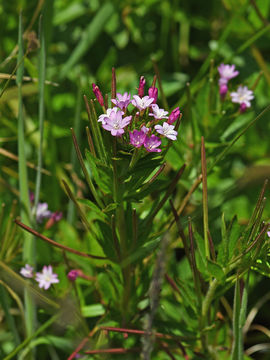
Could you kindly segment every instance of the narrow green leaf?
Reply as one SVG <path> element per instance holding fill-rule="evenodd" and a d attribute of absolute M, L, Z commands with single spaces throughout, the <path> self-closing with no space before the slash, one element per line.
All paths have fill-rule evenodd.
<path fill-rule="evenodd" d="M 240 323 L 241 306 L 240 287 L 240 281 L 238 278 L 235 284 L 234 300 L 233 315 L 233 344 L 231 356 L 231 360 L 239 360 L 243 359 L 243 342 L 242 327 Z"/>
<path fill-rule="evenodd" d="M 110 2 L 106 2 L 99 10 L 82 35 L 80 41 L 74 50 L 69 57 L 68 60 L 64 65 L 60 74 L 61 77 L 65 77 L 72 68 L 80 59 L 90 48 L 98 37 L 114 10 L 114 5 Z"/>
<path fill-rule="evenodd" d="M 100 316 L 105 314 L 105 310 L 103 306 L 100 304 L 94 304 L 90 305 L 84 306 L 82 308 L 82 315 L 87 318 L 91 317 L 95 317 Z"/>

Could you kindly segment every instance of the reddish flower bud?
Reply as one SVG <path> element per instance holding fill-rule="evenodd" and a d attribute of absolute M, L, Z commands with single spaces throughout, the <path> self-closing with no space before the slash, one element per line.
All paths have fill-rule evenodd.
<path fill-rule="evenodd" d="M 139 97 L 143 97 L 144 95 L 144 90 L 145 84 L 146 82 L 144 77 L 142 76 L 141 76 L 139 84 L 138 93 Z"/>
<path fill-rule="evenodd" d="M 156 103 L 158 96 L 158 89 L 155 87 L 150 87 L 148 91 L 149 97 L 154 99 L 153 103 Z"/>
<path fill-rule="evenodd" d="M 241 102 L 240 107 L 239 109 L 240 113 L 244 113 L 246 111 L 247 107 L 248 106 L 244 103 L 242 103 Z"/>
<path fill-rule="evenodd" d="M 227 84 L 222 84 L 221 86 L 220 84 L 219 91 L 220 95 L 222 100 L 224 100 L 225 97 L 227 93 L 228 89 Z"/>
<path fill-rule="evenodd" d="M 93 91 L 95 95 L 97 100 L 101 106 L 104 106 L 104 100 L 101 92 L 99 88 L 96 84 L 93 83 L 92 85 Z"/>
<path fill-rule="evenodd" d="M 171 113 L 167 122 L 167 123 L 171 125 L 172 124 L 178 119 L 180 115 L 180 111 L 179 107 L 178 107 L 174 109 Z"/>
<path fill-rule="evenodd" d="M 67 275 L 68 279 L 71 281 L 75 281 L 76 279 L 79 275 L 79 271 L 75 269 L 74 269 L 70 271 L 69 272 Z"/>

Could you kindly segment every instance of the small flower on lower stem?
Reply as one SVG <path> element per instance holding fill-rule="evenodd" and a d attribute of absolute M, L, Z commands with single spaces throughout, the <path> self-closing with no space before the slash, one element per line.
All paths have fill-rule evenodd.
<path fill-rule="evenodd" d="M 136 107 L 141 111 L 146 109 L 147 108 L 153 103 L 154 99 L 149 97 L 150 96 L 145 96 L 141 98 L 137 95 L 134 95 L 133 97 L 132 104 Z"/>
<path fill-rule="evenodd" d="M 33 271 L 33 267 L 28 264 L 25 264 L 25 267 L 21 268 L 20 273 L 23 276 L 27 278 L 32 278 L 34 276 Z"/>
<path fill-rule="evenodd" d="M 157 136 L 153 135 L 149 136 L 151 137 L 146 137 L 144 144 L 144 146 L 148 152 L 161 152 L 161 149 L 157 148 L 160 146 L 161 142 L 161 141 Z"/>
<path fill-rule="evenodd" d="M 248 89 L 247 86 L 239 86 L 236 92 L 233 92 L 229 95 L 231 96 L 232 102 L 241 104 L 240 105 L 240 111 L 243 112 L 249 107 L 251 106 L 251 100 L 254 99 L 253 91 Z"/>
<path fill-rule="evenodd" d="M 46 203 L 39 203 L 37 204 L 36 213 L 36 220 L 38 223 L 42 223 L 44 219 L 50 218 L 52 214 L 52 212 L 48 210 L 48 204 Z"/>
<path fill-rule="evenodd" d="M 47 266 L 44 266 L 41 272 L 36 273 L 36 277 L 35 280 L 39 283 L 39 287 L 42 288 L 43 288 L 46 290 L 54 283 L 59 283 L 58 275 L 53 273 L 53 270 L 51 265 Z"/>
<path fill-rule="evenodd" d="M 149 113 L 149 117 L 150 116 L 156 117 L 154 118 L 158 120 L 163 119 L 168 119 L 168 115 L 167 117 L 168 112 L 163 109 L 160 109 L 158 105 L 156 104 L 154 104 L 150 107 L 152 107 L 152 113 Z"/>
<path fill-rule="evenodd" d="M 129 125 L 132 119 L 132 116 L 128 116 L 122 119 L 122 114 L 124 113 L 120 110 L 116 110 L 118 111 L 113 111 L 111 112 L 109 117 L 106 117 L 103 121 L 102 125 L 105 130 L 110 131 L 112 136 L 121 136 L 124 132 L 124 128 L 128 125 Z"/>
<path fill-rule="evenodd" d="M 163 135 L 171 140 L 176 140 L 177 138 L 177 131 L 174 130 L 174 126 L 169 124 L 166 122 L 165 122 L 161 125 L 155 125 L 155 130 L 162 135 Z"/>
<path fill-rule="evenodd" d="M 218 68 L 219 73 L 220 77 L 219 81 L 219 85 L 227 84 L 227 82 L 231 79 L 235 77 L 239 74 L 239 72 L 235 70 L 235 65 L 230 65 L 226 64 L 226 65 L 222 63 Z"/>
<path fill-rule="evenodd" d="M 169 118 L 167 122 L 167 123 L 171 125 L 178 119 L 180 115 L 180 111 L 179 107 L 178 107 L 174 109 L 169 116 Z"/>
<path fill-rule="evenodd" d="M 142 131 L 135 130 L 132 132 L 130 132 L 130 142 L 134 147 L 138 148 L 142 146 L 143 145 L 146 138 L 146 133 Z"/>
<path fill-rule="evenodd" d="M 111 102 L 121 109 L 121 110 L 125 110 L 130 103 L 131 103 L 130 99 L 131 95 L 126 92 L 123 95 L 119 93 L 117 93 L 117 99 L 111 99 Z"/>

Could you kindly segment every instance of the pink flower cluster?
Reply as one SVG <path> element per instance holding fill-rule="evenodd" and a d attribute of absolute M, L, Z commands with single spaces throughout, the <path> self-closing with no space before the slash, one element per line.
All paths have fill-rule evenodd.
<path fill-rule="evenodd" d="M 139 82 L 138 94 L 132 96 L 126 92 L 123 94 L 117 93 L 116 99 L 110 99 L 114 106 L 105 110 L 106 112 L 99 116 L 98 120 L 104 129 L 110 132 L 112 136 L 123 137 L 123 139 L 136 148 L 143 147 L 149 152 L 161 152 L 160 146 L 164 137 L 174 141 L 177 139 L 177 133 L 174 124 L 180 116 L 180 111 L 178 107 L 172 111 L 170 115 L 156 104 L 158 96 L 158 90 L 155 86 L 151 86 L 148 90 L 148 95 L 144 95 L 145 89 L 145 80 L 142 75 Z M 104 108 L 103 96 L 97 85 L 93 84 L 93 90 L 99 104 Z"/>
<path fill-rule="evenodd" d="M 235 70 L 235 65 L 230 65 L 226 64 L 226 65 L 222 63 L 218 68 L 219 76 L 220 74 L 219 83 L 219 92 L 222 100 L 224 100 L 228 91 L 228 81 L 235 77 L 238 76 L 239 72 Z M 254 99 L 253 91 L 249 90 L 247 86 L 239 86 L 236 92 L 231 92 L 230 94 L 231 100 L 233 103 L 237 103 L 241 104 L 239 109 L 241 113 L 245 112 L 247 108 L 251 106 L 251 100 Z"/>
<path fill-rule="evenodd" d="M 59 283 L 58 275 L 53 273 L 53 270 L 51 265 L 45 266 L 43 267 L 42 272 L 40 272 L 34 273 L 34 271 L 33 267 L 26 263 L 25 267 L 21 268 L 20 273 L 23 276 L 27 278 L 33 278 L 37 281 L 40 288 L 44 288 L 46 290 L 54 283 Z"/>

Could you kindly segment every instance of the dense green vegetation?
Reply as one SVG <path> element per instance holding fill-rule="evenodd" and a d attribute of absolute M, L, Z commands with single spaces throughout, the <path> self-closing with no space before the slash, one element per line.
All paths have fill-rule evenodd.
<path fill-rule="evenodd" d="M 269 60 L 270 45 L 270 0 L 177 1 L 159 0 L 94 1 L 32 0 L 0 3 L 1 31 L 0 66 L 0 235 L 0 357 L 4 359 L 73 359 L 78 351 L 83 359 L 268 359 L 270 355 L 269 335 L 270 319 L 268 310 L 269 292 L 269 199 L 269 186 L 265 181 L 270 175 L 270 124 L 269 120 L 270 76 Z M 97 84 L 104 96 L 113 97 L 115 68 L 117 92 L 136 95 L 141 75 L 146 79 L 145 96 L 154 81 L 159 91 L 157 103 L 169 113 L 179 105 L 182 115 L 177 141 L 162 139 L 161 153 L 141 151 L 137 159 L 135 148 L 130 147 L 128 132 L 123 141 L 112 136 L 96 120 L 105 111 L 95 99 L 91 83 Z M 50 264 L 60 280 L 48 290 L 40 289 L 35 281 L 21 276 L 20 269 L 30 263 L 38 272 Z M 239 74 L 229 81 L 225 99 L 221 99 L 218 68 L 221 63 L 235 65 Z M 246 86 L 255 93 L 250 107 L 240 113 L 238 104 L 231 101 L 230 93 L 235 92 L 239 85 Z M 34 215 L 39 203 L 46 203 L 56 217 L 38 222 Z M 93 254 L 106 259 L 94 259 L 72 253 L 63 246 L 85 254 Z M 60 250 L 40 238 L 40 234 L 60 244 Z M 24 224 L 38 233 L 35 237 L 17 225 Z M 72 269 L 78 269 L 76 281 L 66 277 Z M 147 124 L 147 111 L 138 120 Z M 152 179 L 158 168 L 162 170 L 157 178 Z M 97 353 L 84 354 L 88 349 Z"/>

